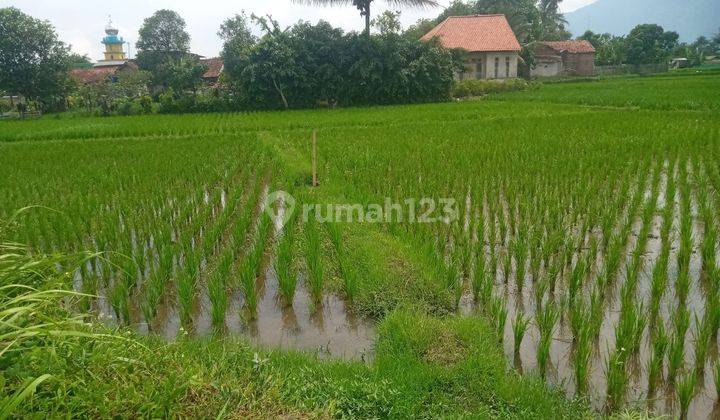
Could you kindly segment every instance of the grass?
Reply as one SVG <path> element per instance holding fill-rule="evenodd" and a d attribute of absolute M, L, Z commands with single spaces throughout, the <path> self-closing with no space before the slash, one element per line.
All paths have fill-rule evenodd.
<path fill-rule="evenodd" d="M 573 417 L 587 414 L 581 405 L 567 401 L 558 393 L 549 393 L 540 381 L 513 374 L 507 375 L 502 351 L 494 345 L 493 332 L 481 318 L 457 318 L 444 321 L 410 312 L 397 312 L 387 317 L 380 326 L 376 361 L 373 366 L 348 362 L 324 362 L 302 353 L 259 350 L 242 341 L 180 339 L 173 343 L 163 343 L 155 339 L 143 339 L 143 346 L 133 340 L 118 346 L 121 337 L 105 340 L 106 329 L 98 324 L 77 323 L 53 303 L 73 293 L 59 290 L 29 291 L 22 285 L 23 290 L 12 299 L 22 305 L 25 299 L 33 300 L 32 310 L 53 320 L 51 329 L 41 323 L 21 325 L 24 330 L 38 332 L 21 341 L 3 334 L 2 364 L 4 371 L 0 403 L 0 414 L 20 417 L 40 413 L 50 416 L 73 412 L 92 417 L 121 416 L 165 417 L 169 416 L 194 417 L 216 412 L 233 418 L 259 415 L 327 417 L 433 417 L 452 414 L 462 417 L 471 413 L 497 417 L 545 417 L 556 414 Z M 20 248 L 3 246 L 0 273 L 6 291 L 10 281 L 27 280 L 26 275 L 37 277 L 37 271 L 19 271 L 17 267 L 51 268 L 57 259 L 25 259 Z M 41 285 L 68 284 L 61 277 L 36 279 Z M 425 404 L 430 393 L 439 404 Z M 4 300 L 2 316 L 12 307 Z"/>
<path fill-rule="evenodd" d="M 624 107 L 631 108 L 635 107 L 665 110 L 719 110 L 720 106 L 711 93 L 720 87 L 716 71 L 703 74 L 690 76 L 671 74 L 633 78 L 608 78 L 589 83 L 555 84 L 548 84 L 539 89 L 498 96 L 499 100 L 531 101 L 586 105 L 591 106 Z M 665 87 L 671 87 L 670 91 Z"/>
<path fill-rule="evenodd" d="M 4 395 L 17 395 L 51 369 L 57 379 L 45 378 L 19 416 L 77 412 L 90 417 L 232 415 L 386 417 L 579 417 L 587 411 L 559 397 L 537 375 L 562 388 L 574 383 L 577 395 L 605 396 L 613 410 L 621 410 L 629 384 L 638 384 L 637 358 L 650 348 L 648 387 L 685 384 L 687 375 L 713 355 L 707 347 L 720 328 L 718 304 L 717 223 L 720 147 L 716 73 L 551 84 L 534 91 L 493 95 L 479 101 L 376 108 L 273 113 L 57 119 L 3 122 L 0 132 L 0 219 L 29 204 L 57 209 L 34 208 L 17 217 L 8 241 L 28 243 L 27 255 L 75 254 L 86 250 L 108 261 L 70 267 L 76 290 L 104 295 L 110 303 L 85 296 L 69 309 L 115 316 L 121 329 L 145 321 L 178 341 L 163 344 L 154 336 L 139 339 L 148 350 L 139 354 L 82 340 L 72 346 L 59 345 L 61 356 L 23 355 L 5 376 Z M 311 294 L 312 307 L 332 294 L 356 315 L 377 322 L 377 358 L 368 365 L 344 361 L 325 363 L 305 354 L 256 348 L 231 335 L 253 319 L 288 311 L 298 292 Z M 262 197 L 276 190 L 292 191 L 300 203 L 369 205 L 412 198 L 452 199 L 459 204 L 457 222 L 307 223 L 299 219 L 280 235 L 263 211 Z M 524 379 L 509 371 L 501 346 L 509 321 L 516 346 L 538 362 Z M 318 187 L 311 189 L 310 136 L 318 129 Z M 212 341 L 202 341 L 190 327 L 207 319 L 219 331 Z M 605 387 L 590 374 L 606 347 Z M 258 308 L 276 284 L 279 307 Z M 176 312 L 184 330 L 161 320 Z M 572 344 L 570 355 L 558 354 L 555 342 Z M 540 332 L 539 343 L 528 341 L 527 331 Z M 684 351 L 692 328 L 694 349 Z M 243 305 L 245 317 L 230 312 Z"/>

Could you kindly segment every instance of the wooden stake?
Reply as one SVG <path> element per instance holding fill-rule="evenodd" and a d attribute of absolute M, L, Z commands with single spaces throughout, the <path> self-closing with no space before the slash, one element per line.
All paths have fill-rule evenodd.
<path fill-rule="evenodd" d="M 318 187 L 317 172 L 317 130 L 313 130 L 312 143 L 312 187 Z"/>

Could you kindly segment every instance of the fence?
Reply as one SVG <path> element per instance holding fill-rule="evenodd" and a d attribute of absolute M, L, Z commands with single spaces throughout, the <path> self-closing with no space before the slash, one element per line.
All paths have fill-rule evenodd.
<path fill-rule="evenodd" d="M 670 66 L 666 63 L 657 63 L 653 64 L 647 64 L 633 65 L 627 64 L 611 66 L 596 66 L 595 71 L 596 75 L 603 76 L 611 75 L 634 74 L 646 75 L 651 74 L 668 72 Z"/>

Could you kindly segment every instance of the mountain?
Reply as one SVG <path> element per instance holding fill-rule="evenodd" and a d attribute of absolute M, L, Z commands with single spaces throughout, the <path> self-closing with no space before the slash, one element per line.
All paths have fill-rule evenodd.
<path fill-rule="evenodd" d="M 661 25 L 666 30 L 679 32 L 681 41 L 694 41 L 699 35 L 710 36 L 720 31 L 720 0 L 597 0 L 596 2 L 572 12 L 565 14 L 569 29 L 576 37 L 588 30 L 603 33 L 607 32 L 616 35 L 625 35 L 634 27 L 639 24 L 654 23 Z"/>

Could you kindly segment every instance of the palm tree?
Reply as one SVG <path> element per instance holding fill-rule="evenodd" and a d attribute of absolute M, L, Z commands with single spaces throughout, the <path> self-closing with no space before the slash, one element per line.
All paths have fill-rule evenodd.
<path fill-rule="evenodd" d="M 294 0 L 295 2 L 309 4 L 326 6 L 337 5 L 344 5 L 351 4 L 359 10 L 361 15 L 365 17 L 365 32 L 369 35 L 371 23 L 370 12 L 371 4 L 375 0 Z M 388 3 L 394 6 L 404 6 L 424 8 L 427 7 L 435 7 L 439 4 L 434 0 L 384 0 Z"/>

